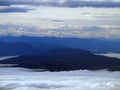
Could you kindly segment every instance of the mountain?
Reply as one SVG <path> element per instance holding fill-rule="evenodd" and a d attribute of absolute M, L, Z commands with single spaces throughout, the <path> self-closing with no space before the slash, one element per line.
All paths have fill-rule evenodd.
<path fill-rule="evenodd" d="M 58 45 L 71 48 L 81 49 L 90 51 L 94 53 L 106 53 L 111 52 L 116 53 L 120 53 L 120 40 L 114 39 L 111 40 L 107 39 L 95 38 L 97 39 L 91 38 L 87 39 L 79 38 L 71 38 L 63 37 L 65 38 L 51 37 L 30 37 L 24 36 L 16 37 L 8 36 L 2 37 L 1 35 L 0 40 L 0 41 L 11 42 L 18 42 L 33 43 L 45 43 L 49 44 Z"/>
<path fill-rule="evenodd" d="M 18 55 L 22 55 L 30 53 L 31 54 L 38 53 L 38 50 L 31 46 L 25 43 L 19 43 L 21 42 L 17 43 L 12 43 L 4 42 L 0 42 L 0 56 L 9 56 Z"/>
<path fill-rule="evenodd" d="M 6 42 L 0 41 L 0 56 L 7 56 L 22 55 L 36 55 L 43 54 L 43 53 L 56 48 L 60 48 L 61 46 L 51 44 L 39 43 L 32 43 L 18 42 Z"/>
<path fill-rule="evenodd" d="M 51 71 L 58 71 L 73 70 L 84 69 L 93 70 L 106 69 L 115 71 L 120 70 L 120 60 L 115 58 L 111 58 L 103 56 L 95 55 L 88 51 L 83 50 L 79 49 L 63 48 L 58 48 L 60 49 L 55 49 L 50 51 L 44 55 L 21 56 L 9 59 L 8 59 L 1 61 L 0 60 L 0 64 L 17 64 L 16 67 L 22 67 L 34 69 L 45 69 Z"/>

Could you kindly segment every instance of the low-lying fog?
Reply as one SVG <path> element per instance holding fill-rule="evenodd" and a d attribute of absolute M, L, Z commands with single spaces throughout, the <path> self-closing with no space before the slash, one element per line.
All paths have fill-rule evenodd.
<path fill-rule="evenodd" d="M 99 54 L 97 55 L 101 55 L 109 57 L 113 57 L 118 58 L 120 59 L 120 53 L 104 53 L 103 54 Z"/>
<path fill-rule="evenodd" d="M 73 71 L 55 72 L 47 72 L 49 71 L 41 72 L 36 72 L 33 70 L 22 68 L 0 68 L 0 90 L 120 90 L 120 72 L 111 72 L 103 70 L 99 71 L 93 71 L 83 70 Z"/>

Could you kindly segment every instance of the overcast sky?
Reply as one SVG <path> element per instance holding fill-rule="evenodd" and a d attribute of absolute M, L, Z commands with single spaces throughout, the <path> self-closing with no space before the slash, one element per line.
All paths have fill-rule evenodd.
<path fill-rule="evenodd" d="M 120 0 L 0 0 L 0 35 L 11 35 L 18 36 L 22 35 L 29 36 L 47 36 L 66 37 L 74 37 L 91 38 L 95 37 L 95 38 L 99 37 L 110 38 L 119 38 L 120 40 Z"/>

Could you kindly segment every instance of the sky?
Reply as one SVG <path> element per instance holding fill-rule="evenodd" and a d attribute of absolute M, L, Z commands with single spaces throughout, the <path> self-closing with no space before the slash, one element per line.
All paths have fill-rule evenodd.
<path fill-rule="evenodd" d="M 14 36 L 40 36 L 68 37 L 90 38 L 115 38 L 120 39 L 120 0 L 0 0 L 0 36 L 9 36 L 7 35 Z"/>

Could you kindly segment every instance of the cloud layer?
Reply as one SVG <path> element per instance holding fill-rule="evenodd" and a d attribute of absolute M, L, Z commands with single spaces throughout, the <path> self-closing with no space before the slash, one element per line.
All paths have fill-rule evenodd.
<path fill-rule="evenodd" d="M 49 25 L 44 25 L 40 24 L 36 26 L 32 25 L 27 26 L 14 24 L 1 24 L 0 27 L 0 35 L 3 36 L 9 35 L 14 36 L 45 36 L 52 37 L 50 36 L 59 37 L 71 37 L 88 38 L 102 38 L 100 37 L 105 38 L 120 38 L 120 31 L 119 33 L 120 27 L 112 26 L 88 26 L 72 25 L 61 25 L 57 24 Z"/>
<path fill-rule="evenodd" d="M 22 68 L 0 68 L 0 90 L 119 90 L 120 86 L 120 72 L 111 72 L 100 70 L 102 71 L 94 71 L 82 70 L 76 71 L 52 72 L 35 72 L 31 70 Z"/>
<path fill-rule="evenodd" d="M 102 7 L 107 8 L 116 7 L 120 7 L 120 1 L 118 0 L 0 0 L 0 6 L 4 6 L 17 5 L 39 5 L 48 6 L 63 7 L 73 7 L 71 8 L 75 7 L 73 8 L 80 7 L 94 7 L 98 8 Z"/>
<path fill-rule="evenodd" d="M 13 35 L 17 36 L 21 35 L 34 36 L 47 36 L 66 37 L 78 37 L 91 38 L 96 37 L 115 38 L 120 38 L 120 26 L 119 28 L 120 20 L 120 0 L 0 0 L 0 35 Z M 12 25 L 7 24 L 3 24 L 5 23 L 9 23 Z"/>
<path fill-rule="evenodd" d="M 32 10 L 27 8 L 21 7 L 5 7 L 0 9 L 0 13 L 4 13 L 17 12 L 26 12 L 30 10 Z"/>

